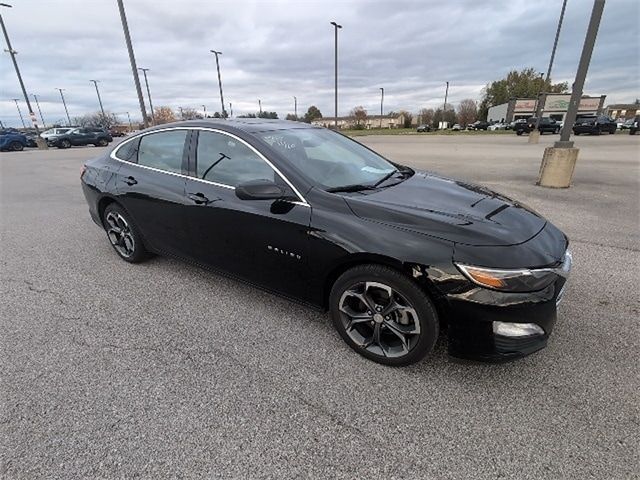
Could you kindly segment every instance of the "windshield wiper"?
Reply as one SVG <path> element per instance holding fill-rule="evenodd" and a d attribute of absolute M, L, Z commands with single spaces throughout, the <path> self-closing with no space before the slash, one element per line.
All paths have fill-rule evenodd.
<path fill-rule="evenodd" d="M 392 177 L 394 174 L 399 173 L 399 170 L 395 169 L 394 170 L 385 175 L 373 185 L 373 187 L 377 187 L 385 181 Z"/>
<path fill-rule="evenodd" d="M 375 187 L 371 185 L 357 184 L 352 184 L 348 185 L 340 186 L 326 189 L 327 192 L 335 193 L 340 192 L 357 192 L 367 190 L 375 189 Z"/>

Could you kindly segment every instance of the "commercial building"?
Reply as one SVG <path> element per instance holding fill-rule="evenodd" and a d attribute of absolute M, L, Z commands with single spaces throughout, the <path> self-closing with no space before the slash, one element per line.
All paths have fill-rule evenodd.
<path fill-rule="evenodd" d="M 633 119 L 636 115 L 640 115 L 640 103 L 634 103 L 632 104 L 614 104 L 607 106 L 606 111 L 606 115 L 614 119 L 626 120 Z"/>
<path fill-rule="evenodd" d="M 487 121 L 501 121 L 507 123 L 516 120 L 529 118 L 535 115 L 537 107 L 537 100 L 534 98 L 513 98 L 508 102 L 488 108 Z M 558 121 L 563 121 L 567 112 L 571 96 L 571 94 L 559 94 L 543 93 L 540 97 L 543 107 L 543 116 L 551 118 Z M 603 113 L 606 94 L 598 97 L 587 96 L 583 96 L 579 104 L 578 113 L 583 114 L 599 114 Z"/>
<path fill-rule="evenodd" d="M 361 128 L 369 129 L 374 128 L 396 128 L 403 127 L 404 125 L 405 118 L 403 114 L 394 114 L 390 115 L 369 115 L 364 119 L 360 121 Z M 348 116 L 350 117 L 338 117 L 338 129 L 357 128 L 358 121 L 354 117 Z M 324 117 L 312 121 L 312 125 L 322 126 L 328 128 L 333 128 L 335 124 L 334 117 Z"/>

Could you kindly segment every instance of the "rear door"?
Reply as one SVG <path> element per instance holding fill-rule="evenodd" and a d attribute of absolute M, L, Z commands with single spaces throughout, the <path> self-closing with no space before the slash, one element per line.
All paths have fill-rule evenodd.
<path fill-rule="evenodd" d="M 302 201 L 240 200 L 235 194 L 235 185 L 250 180 L 267 179 L 288 186 L 286 181 L 256 149 L 237 137 L 220 131 L 200 130 L 198 134 L 191 171 L 192 177 L 186 180 L 186 196 L 190 203 L 184 212 L 189 228 L 192 252 L 196 252 L 201 262 L 280 292 L 304 298 L 307 292 L 308 272 L 307 254 L 308 244 L 308 231 L 311 215 L 311 207 Z"/>
<path fill-rule="evenodd" d="M 150 133 L 125 144 L 115 152 L 116 157 L 123 162 L 117 174 L 116 188 L 119 199 L 142 232 L 145 241 L 152 249 L 173 255 L 184 256 L 184 245 L 187 240 L 183 211 L 185 204 L 185 179 L 190 129 L 174 129 Z M 128 144 L 130 149 L 124 149 Z"/>

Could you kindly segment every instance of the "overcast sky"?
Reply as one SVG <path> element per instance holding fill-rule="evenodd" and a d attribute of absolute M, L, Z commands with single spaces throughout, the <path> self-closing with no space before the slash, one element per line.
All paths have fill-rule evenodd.
<path fill-rule="evenodd" d="M 326 117 L 333 114 L 333 68 L 334 41 L 332 19 L 345 26 L 339 33 L 339 113 L 343 115 L 356 105 L 362 105 L 371 113 L 379 113 L 380 87 L 385 87 L 385 111 L 404 109 L 415 112 L 421 108 L 442 105 L 446 81 L 450 82 L 449 101 L 455 105 L 463 98 L 479 99 L 483 86 L 512 70 L 530 66 L 546 72 L 562 1 L 499 0 L 339 1 L 268 1 L 124 0 L 138 66 L 150 68 L 149 79 L 154 106 L 188 107 L 220 111 L 220 104 L 214 58 L 209 49 L 222 50 L 221 68 L 225 102 L 232 102 L 234 115 L 257 111 L 259 98 L 265 110 L 276 110 L 281 118 L 293 111 L 293 95 L 297 96 L 299 115 L 314 103 Z M 91 79 L 98 79 L 105 109 L 122 115 L 129 110 L 134 119 L 140 116 L 116 0 L 5 0 L 14 7 L 1 9 L 29 94 L 38 94 L 45 122 L 63 121 L 64 111 L 56 87 L 64 88 L 71 117 L 97 111 L 99 107 Z M 640 96 L 640 0 L 607 0 L 584 93 L 607 96 L 607 103 L 629 102 Z M 552 77 L 553 81 L 573 81 L 593 0 L 569 0 Z M 21 125 L 13 98 L 20 98 L 20 106 L 27 121 L 26 107 L 8 53 L 2 53 L 1 65 L 0 119 L 7 125 Z"/>

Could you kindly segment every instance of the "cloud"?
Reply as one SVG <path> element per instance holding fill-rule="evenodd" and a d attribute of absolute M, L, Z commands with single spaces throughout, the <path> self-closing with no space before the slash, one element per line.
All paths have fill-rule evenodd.
<path fill-rule="evenodd" d="M 293 95 L 297 96 L 299 113 L 315 103 L 326 116 L 333 114 L 334 35 L 331 19 L 345 26 L 339 33 L 339 110 L 342 115 L 358 104 L 373 112 L 379 111 L 379 87 L 385 87 L 385 111 L 439 106 L 443 101 L 445 81 L 450 81 L 449 101 L 455 104 L 465 97 L 478 98 L 484 85 L 515 68 L 531 67 L 546 71 L 562 1 L 531 2 L 526 0 L 472 1 L 274 1 L 242 0 L 208 1 L 124 0 L 138 66 L 150 68 L 149 81 L 154 104 L 221 110 L 212 48 L 219 50 L 225 101 L 233 103 L 234 114 L 257 111 L 259 98 L 265 110 L 276 110 L 282 117 L 293 111 Z M 38 95 L 45 120 L 50 123 L 65 118 L 57 87 L 64 88 L 71 116 L 97 111 L 98 103 L 91 79 L 98 79 L 105 109 L 125 116 L 124 111 L 139 119 L 140 115 L 116 2 L 97 0 L 36 1 L 24 0 L 2 11 L 28 91 Z M 606 5 L 584 93 L 608 95 L 609 103 L 632 101 L 640 95 L 639 25 L 640 3 L 635 0 L 617 0 Z M 590 13 L 592 1 L 572 0 L 568 5 L 553 73 L 554 81 L 573 81 Z M 17 127 L 20 123 L 13 98 L 22 98 L 9 56 L 5 53 L 0 60 L 0 121 Z M 21 99 L 23 115 L 27 109 Z"/>

